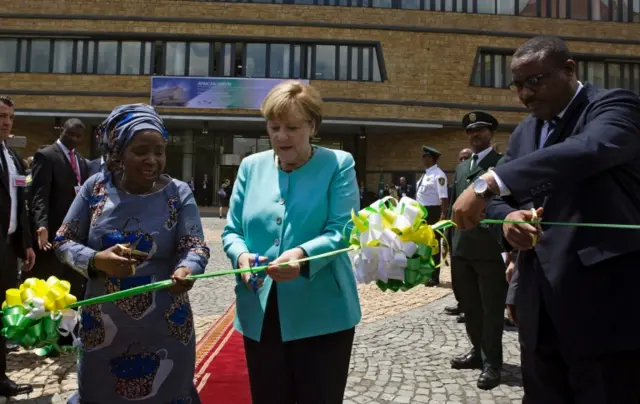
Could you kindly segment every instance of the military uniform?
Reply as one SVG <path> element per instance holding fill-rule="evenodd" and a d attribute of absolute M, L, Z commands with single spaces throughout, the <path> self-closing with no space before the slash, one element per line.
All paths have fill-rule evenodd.
<path fill-rule="evenodd" d="M 436 164 L 427 168 L 416 184 L 416 200 L 426 208 L 428 214 L 427 219 L 427 224 L 434 224 L 439 221 L 442 215 L 442 199 L 448 199 L 447 176 Z M 431 278 L 428 282 L 429 285 L 437 285 L 439 282 L 439 276 L 440 270 L 439 265 L 441 261 L 441 253 L 434 257 L 434 264 L 438 267 L 433 273 Z M 422 151 L 423 156 L 428 155 L 438 158 L 441 154 L 439 151 L 431 147 L 423 146 Z M 436 235 L 439 242 L 441 237 Z"/>
<path fill-rule="evenodd" d="M 493 388 L 499 381 L 503 358 L 502 341 L 505 302 L 507 289 L 505 277 L 505 264 L 501 254 L 503 250 L 495 235 L 485 226 L 481 225 L 471 230 L 465 231 L 453 230 L 451 262 L 452 282 L 462 310 L 465 315 L 465 325 L 473 350 L 466 355 L 452 360 L 452 367 L 459 369 L 479 368 L 484 369 L 477 384 L 482 388 Z M 479 177 L 497 165 L 502 156 L 489 147 L 478 153 L 474 153 L 471 159 L 461 162 L 456 169 L 451 204 Z M 474 111 L 463 117 L 463 126 L 467 130 L 483 127 L 488 127 L 493 131 L 498 124 L 494 117 L 481 111 Z M 487 371 L 493 372 L 489 375 L 490 383 L 481 382 Z"/>

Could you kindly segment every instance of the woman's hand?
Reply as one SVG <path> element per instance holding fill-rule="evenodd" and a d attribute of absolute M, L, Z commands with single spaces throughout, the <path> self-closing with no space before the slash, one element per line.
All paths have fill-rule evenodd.
<path fill-rule="evenodd" d="M 98 253 L 94 256 L 94 265 L 96 269 L 103 272 L 110 277 L 123 278 L 132 275 L 135 271 L 135 265 L 138 261 L 132 258 L 128 258 L 124 255 L 130 255 L 127 246 L 118 244 Z"/>
<path fill-rule="evenodd" d="M 238 269 L 249 268 L 255 265 L 255 258 L 256 254 L 250 253 L 242 253 L 238 258 Z M 240 275 L 241 279 L 245 285 L 249 290 L 254 291 L 251 281 L 252 273 L 242 273 Z M 263 283 L 263 279 L 257 277 L 255 287 L 258 289 L 262 287 Z M 258 260 L 258 264 L 263 264 L 269 259 L 266 257 L 259 256 Z"/>
<path fill-rule="evenodd" d="M 298 277 L 300 270 L 300 263 L 294 263 L 287 265 L 281 265 L 284 263 L 295 260 L 299 260 L 305 258 L 305 253 L 300 247 L 285 251 L 283 254 L 270 264 L 266 271 L 267 273 L 274 281 L 279 282 L 291 281 Z"/>
<path fill-rule="evenodd" d="M 192 273 L 191 269 L 184 267 L 180 267 L 175 271 L 171 277 L 173 284 L 169 288 L 169 292 L 176 294 L 181 294 L 189 291 L 193 286 L 195 280 L 184 279 Z"/>

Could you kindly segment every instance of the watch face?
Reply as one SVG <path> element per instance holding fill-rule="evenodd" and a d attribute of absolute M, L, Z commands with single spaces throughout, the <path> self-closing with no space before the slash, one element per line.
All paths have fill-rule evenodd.
<path fill-rule="evenodd" d="M 477 179 L 473 184 L 473 188 L 475 193 L 479 194 L 483 194 L 487 191 L 488 187 L 488 182 L 482 179 Z"/>

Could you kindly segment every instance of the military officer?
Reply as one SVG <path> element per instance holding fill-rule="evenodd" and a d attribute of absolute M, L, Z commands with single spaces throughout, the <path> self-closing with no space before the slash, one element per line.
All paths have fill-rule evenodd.
<path fill-rule="evenodd" d="M 438 167 L 437 162 L 441 154 L 437 149 L 430 147 L 422 146 L 422 161 L 425 168 L 425 171 L 416 184 L 416 200 L 426 208 L 428 213 L 427 220 L 428 224 L 433 224 L 445 218 L 447 213 L 449 204 L 448 199 L 447 178 L 444 172 Z M 441 259 L 441 255 L 437 254 L 434 258 L 435 265 L 438 267 L 434 272 L 432 276 L 426 284 L 428 286 L 435 286 L 439 284 L 439 266 Z M 437 236 L 439 241 L 441 236 Z"/>
<path fill-rule="evenodd" d="M 473 348 L 466 354 L 452 359 L 451 364 L 454 369 L 482 369 L 476 385 L 481 389 L 491 389 L 499 385 L 501 380 L 500 371 L 503 362 L 502 341 L 504 312 L 507 287 L 505 276 L 505 264 L 501 254 L 502 249 L 496 236 L 487 227 L 477 227 L 468 231 L 453 230 L 451 261 L 452 281 L 464 315 L 467 334 Z M 453 193 L 451 197 L 452 203 L 479 176 L 496 166 L 501 157 L 492 147 L 492 140 L 498 121 L 490 114 L 480 111 L 473 111 L 464 116 L 462 122 L 468 136 L 470 147 L 473 153 L 470 159 L 463 161 L 457 166 L 454 181 Z"/>

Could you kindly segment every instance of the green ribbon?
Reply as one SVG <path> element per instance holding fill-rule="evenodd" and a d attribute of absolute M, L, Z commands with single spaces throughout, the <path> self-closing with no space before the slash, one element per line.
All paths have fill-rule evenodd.
<path fill-rule="evenodd" d="M 389 290 L 393 292 L 402 291 L 406 291 L 418 285 L 422 285 L 429 280 L 435 269 L 435 264 L 433 260 L 431 249 L 427 246 L 423 244 L 417 244 L 417 252 L 413 257 L 407 259 L 407 265 L 404 270 L 404 280 L 390 279 L 386 282 L 379 280 L 375 283 L 383 292 Z"/>
<path fill-rule="evenodd" d="M 103 303 L 111 302 L 136 295 L 170 287 L 173 283 L 172 279 L 161 281 L 128 289 L 88 299 L 82 300 L 67 306 L 67 308 L 72 309 L 84 306 Z M 266 270 L 271 265 L 264 265 L 234 270 L 217 271 L 204 274 L 187 276 L 185 279 L 194 280 L 211 278 L 229 275 L 236 275 L 244 273 L 258 273 Z M 315 260 L 332 256 L 347 252 L 355 248 L 353 246 L 341 249 L 332 251 L 322 254 L 301 259 L 288 261 L 288 262 L 279 264 L 280 268 L 293 264 Z"/>
<path fill-rule="evenodd" d="M 3 327 L 0 332 L 4 337 L 17 343 L 21 346 L 27 349 L 37 348 L 34 352 L 40 356 L 44 356 L 54 351 L 60 351 L 67 350 L 72 347 L 68 347 L 61 348 L 57 343 L 59 335 L 58 329 L 62 316 L 58 315 L 52 318 L 51 314 L 48 311 L 44 317 L 37 319 L 28 318 L 31 309 L 24 306 L 11 306 L 5 307 L 2 311 L 3 315 L 2 320 Z"/>

